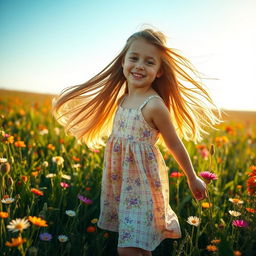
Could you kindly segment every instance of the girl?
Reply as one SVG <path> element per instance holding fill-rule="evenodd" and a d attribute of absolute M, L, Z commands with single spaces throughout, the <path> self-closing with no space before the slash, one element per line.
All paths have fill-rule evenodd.
<path fill-rule="evenodd" d="M 216 106 L 202 85 L 190 76 L 188 72 L 196 73 L 190 62 L 175 51 L 165 45 L 165 36 L 160 32 L 147 29 L 135 33 L 129 37 L 121 53 L 102 71 L 86 83 L 68 88 L 53 102 L 53 112 L 58 121 L 64 126 L 67 132 L 77 137 L 80 142 L 84 142 L 90 149 L 105 145 L 101 197 L 101 209 L 98 226 L 103 229 L 119 232 L 118 245 L 117 251 L 120 256 L 136 256 L 149 255 L 160 243 L 164 238 L 181 238 L 181 232 L 178 219 L 175 213 L 169 205 L 169 189 L 167 168 L 156 143 L 160 137 L 160 142 L 165 144 L 186 175 L 189 187 L 194 197 L 199 200 L 206 198 L 206 185 L 203 180 L 199 178 L 194 170 L 187 152 L 180 138 L 192 139 L 196 142 L 200 140 L 202 133 L 206 133 L 205 127 L 212 127 L 220 121 Z M 110 136 L 105 144 L 105 136 Z M 184 83 L 190 84 L 185 87 Z"/>

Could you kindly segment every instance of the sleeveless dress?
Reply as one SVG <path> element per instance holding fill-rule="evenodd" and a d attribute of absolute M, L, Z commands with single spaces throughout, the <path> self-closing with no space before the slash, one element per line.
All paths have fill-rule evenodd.
<path fill-rule="evenodd" d="M 118 243 L 118 247 L 135 247 L 150 251 L 153 251 L 160 243 L 165 238 L 181 238 L 181 231 L 178 219 L 176 215 L 169 204 L 169 184 L 167 168 L 161 153 L 155 144 L 159 135 L 159 131 L 148 125 L 143 116 L 141 110 L 148 102 L 152 98 L 161 96 L 153 95 L 148 97 L 140 107 L 136 109 L 123 108 L 120 102 L 114 118 L 113 129 L 107 141 L 104 156 L 100 206 L 101 208 L 99 219 L 97 224 L 99 228 L 119 233 Z"/>

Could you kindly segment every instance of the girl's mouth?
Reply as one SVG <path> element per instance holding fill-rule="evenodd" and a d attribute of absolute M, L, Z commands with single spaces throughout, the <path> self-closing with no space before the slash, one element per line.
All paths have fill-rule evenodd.
<path fill-rule="evenodd" d="M 144 75 L 137 73 L 131 72 L 132 76 L 138 79 L 145 77 Z"/>

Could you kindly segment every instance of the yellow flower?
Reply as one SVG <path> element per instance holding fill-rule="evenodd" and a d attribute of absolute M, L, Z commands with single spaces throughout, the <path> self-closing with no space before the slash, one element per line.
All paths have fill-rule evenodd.
<path fill-rule="evenodd" d="M 98 221 L 98 219 L 96 218 L 92 219 L 91 222 L 92 224 L 96 224 Z"/>
<path fill-rule="evenodd" d="M 11 242 L 8 242 L 8 240 L 5 244 L 6 246 L 11 247 L 16 247 L 20 245 L 25 242 L 26 242 L 26 239 L 23 239 L 23 238 L 19 236 L 20 237 L 15 238 L 11 238 Z"/>
<path fill-rule="evenodd" d="M 18 232 L 16 231 L 22 232 L 22 231 L 30 226 L 30 224 L 27 219 L 16 218 L 16 219 L 11 221 L 7 227 L 8 230 L 14 232 Z"/>
<path fill-rule="evenodd" d="M 41 227 L 45 227 L 48 226 L 45 220 L 41 219 L 40 217 L 30 216 L 28 218 L 30 222 L 37 226 Z"/>
<path fill-rule="evenodd" d="M 209 251 L 214 252 L 218 250 L 218 248 L 214 245 L 209 245 L 205 248 Z"/>
<path fill-rule="evenodd" d="M 208 203 L 209 202 L 203 202 L 202 205 L 203 208 L 209 208 L 213 205 Z"/>

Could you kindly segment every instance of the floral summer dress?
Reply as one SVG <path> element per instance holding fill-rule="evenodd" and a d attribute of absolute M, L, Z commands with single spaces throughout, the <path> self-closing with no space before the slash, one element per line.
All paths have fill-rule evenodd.
<path fill-rule="evenodd" d="M 101 211 L 98 223 L 98 227 L 107 230 L 119 233 L 118 243 L 118 247 L 137 247 L 146 250 L 153 251 L 160 243 L 164 238 L 181 238 L 181 232 L 178 218 L 172 209 L 169 204 L 169 185 L 167 169 L 161 153 L 155 144 L 158 138 L 159 134 L 158 130 L 150 127 L 143 117 L 141 110 L 148 102 L 151 98 L 156 97 L 161 98 L 155 94 L 146 99 L 144 103 L 137 109 L 130 109 L 121 107 L 122 101 L 119 105 L 114 119 L 113 130 L 106 144 L 104 158 L 101 197 Z"/>

